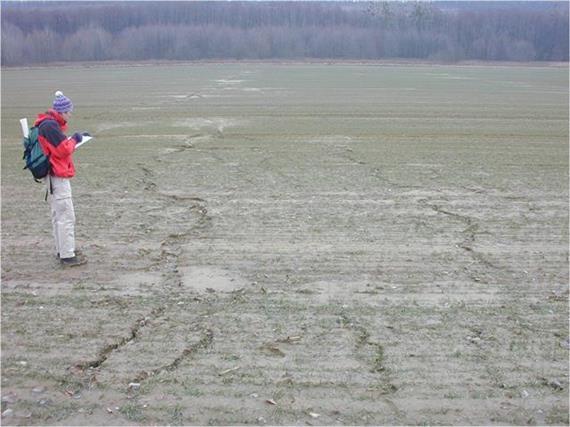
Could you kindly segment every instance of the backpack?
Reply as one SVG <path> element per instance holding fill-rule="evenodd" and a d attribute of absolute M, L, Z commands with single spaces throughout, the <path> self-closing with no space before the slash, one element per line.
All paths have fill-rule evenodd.
<path fill-rule="evenodd" d="M 23 143 L 24 149 L 23 160 L 25 160 L 25 165 L 24 169 L 29 169 L 33 176 L 36 182 L 41 182 L 40 180 L 48 175 L 50 168 L 49 157 L 45 155 L 41 147 L 38 137 L 39 132 L 38 127 L 35 126 L 29 129 L 29 136 L 23 138 Z"/>

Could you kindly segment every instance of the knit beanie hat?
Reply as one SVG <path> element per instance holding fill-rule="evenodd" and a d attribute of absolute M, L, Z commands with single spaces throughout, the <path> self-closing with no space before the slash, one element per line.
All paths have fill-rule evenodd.
<path fill-rule="evenodd" d="M 58 112 L 60 113 L 64 113 L 71 112 L 73 109 L 73 105 L 72 100 L 63 95 L 62 91 L 57 91 L 55 94 L 55 99 L 53 103 L 53 109 Z"/>

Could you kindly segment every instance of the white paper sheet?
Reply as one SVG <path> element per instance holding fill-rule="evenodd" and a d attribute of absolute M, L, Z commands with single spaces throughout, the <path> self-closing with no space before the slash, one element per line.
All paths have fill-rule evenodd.
<path fill-rule="evenodd" d="M 29 135 L 29 130 L 27 118 L 23 118 L 19 120 L 21 121 L 20 122 L 22 130 L 23 135 L 26 139 Z"/>
<path fill-rule="evenodd" d="M 91 136 L 84 136 L 83 135 L 82 140 L 79 144 L 78 142 L 75 147 L 78 148 L 85 143 L 89 141 L 94 138 Z"/>

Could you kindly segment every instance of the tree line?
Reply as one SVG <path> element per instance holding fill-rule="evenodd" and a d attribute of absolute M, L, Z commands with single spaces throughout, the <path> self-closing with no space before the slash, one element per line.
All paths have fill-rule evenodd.
<path fill-rule="evenodd" d="M 502 6 L 486 7 L 485 2 L 180 2 L 134 2 L 3 2 L 1 13 L 1 62 L 3 66 L 29 65 L 63 61 L 106 61 L 233 59 L 338 59 L 371 60 L 399 58 L 451 61 L 472 60 L 515 61 L 568 61 L 568 2 L 505 2 Z"/>

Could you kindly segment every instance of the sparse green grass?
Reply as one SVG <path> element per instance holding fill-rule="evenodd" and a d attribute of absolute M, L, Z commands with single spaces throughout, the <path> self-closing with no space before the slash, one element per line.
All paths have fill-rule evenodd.
<path fill-rule="evenodd" d="M 116 65 L 2 70 L 2 389 L 17 392 L 24 407 L 35 384 L 45 385 L 53 401 L 50 409 L 34 410 L 30 419 L 14 418 L 14 424 L 245 424 L 298 424 L 307 421 L 319 424 L 568 424 L 568 350 L 560 344 L 568 338 L 568 69 L 555 67 L 407 66 L 296 64 L 147 64 L 141 67 Z M 78 242 L 91 261 L 85 268 L 63 272 L 53 262 L 48 211 L 41 186 L 35 186 L 22 166 L 18 119 L 46 109 L 56 88 L 72 97 L 76 110 L 69 130 L 91 130 L 96 139 L 75 154 L 78 173 L 73 182 Z M 95 359 L 110 345 L 113 349 L 93 373 L 98 382 L 85 384 L 86 375 L 70 368 Z M 144 371 L 159 374 L 141 379 L 140 390 L 129 395 L 128 385 Z M 81 390 L 80 408 L 61 390 Z M 544 384 L 544 378 L 558 380 L 563 391 Z M 526 411 L 501 408 L 503 399 Z M 219 373 L 236 366 L 241 369 L 223 376 Z M 533 399 L 520 397 L 525 389 Z M 313 420 L 307 411 L 321 414 Z"/>
<path fill-rule="evenodd" d="M 146 418 L 144 411 L 141 404 L 135 401 L 131 402 L 128 402 L 124 404 L 119 408 L 119 412 L 127 419 L 134 422 L 141 423 L 145 422 Z"/>
<path fill-rule="evenodd" d="M 184 425 L 184 412 L 185 408 L 181 405 L 180 404 L 176 404 L 172 409 L 170 415 L 170 423 L 174 425 Z"/>

